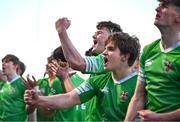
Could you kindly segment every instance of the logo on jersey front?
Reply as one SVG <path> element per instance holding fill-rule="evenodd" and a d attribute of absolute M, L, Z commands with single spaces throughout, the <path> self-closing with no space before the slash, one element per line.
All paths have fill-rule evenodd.
<path fill-rule="evenodd" d="M 122 93 L 120 95 L 120 101 L 125 102 L 128 98 L 128 92 L 124 91 L 122 91 Z"/>
<path fill-rule="evenodd" d="M 145 66 L 149 66 L 152 65 L 152 60 L 149 59 L 145 61 Z"/>
<path fill-rule="evenodd" d="M 105 86 L 102 90 L 101 88 L 101 92 L 106 93 L 108 93 L 109 92 L 109 88 Z"/>
<path fill-rule="evenodd" d="M 172 63 L 170 61 L 166 61 L 165 63 L 164 61 L 164 69 L 167 73 L 168 72 L 172 69 Z"/>
<path fill-rule="evenodd" d="M 13 86 L 11 89 L 11 93 L 13 94 L 17 91 L 16 90 Z"/>

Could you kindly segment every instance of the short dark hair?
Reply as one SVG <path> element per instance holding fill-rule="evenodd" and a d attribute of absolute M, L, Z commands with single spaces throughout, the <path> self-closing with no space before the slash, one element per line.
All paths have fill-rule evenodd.
<path fill-rule="evenodd" d="M 89 48 L 86 52 L 85 50 L 85 56 L 93 56 L 94 54 L 92 52 L 93 47 Z"/>
<path fill-rule="evenodd" d="M 160 2 L 164 2 L 166 4 L 172 4 L 180 8 L 180 0 L 157 0 Z"/>
<path fill-rule="evenodd" d="M 64 53 L 62 47 L 63 46 L 60 46 L 56 48 L 52 53 L 52 58 L 58 60 L 60 60 L 64 62 L 67 62 L 65 58 Z"/>
<path fill-rule="evenodd" d="M 101 29 L 105 27 L 106 28 L 112 33 L 113 32 L 122 32 L 122 30 L 119 24 L 114 23 L 110 21 L 101 21 L 100 23 L 99 21 L 96 27 L 97 29 Z"/>
<path fill-rule="evenodd" d="M 11 61 L 15 64 L 19 64 L 19 58 L 16 56 L 11 54 L 7 54 L 2 60 L 3 63 L 4 61 L 7 62 Z"/>
<path fill-rule="evenodd" d="M 106 41 L 106 45 L 111 42 L 116 46 L 114 47 L 118 47 L 121 53 L 124 54 L 129 54 L 128 65 L 131 66 L 132 66 L 134 62 L 139 55 L 140 51 L 140 46 L 141 48 L 139 41 L 139 39 L 135 36 L 131 36 L 127 33 L 121 32 L 117 32 L 112 34 L 111 34 Z"/>
<path fill-rule="evenodd" d="M 19 65 L 18 63 L 20 70 L 21 68 L 21 72 L 20 75 L 22 76 L 26 69 L 26 68 L 25 64 L 21 61 L 19 61 Z"/>

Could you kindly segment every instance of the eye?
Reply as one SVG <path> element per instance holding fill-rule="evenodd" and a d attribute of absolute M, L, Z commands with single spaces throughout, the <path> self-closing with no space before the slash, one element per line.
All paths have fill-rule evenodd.
<path fill-rule="evenodd" d="M 97 35 L 102 34 L 102 31 L 98 31 L 97 34 Z"/>
<path fill-rule="evenodd" d="M 108 47 L 107 50 L 109 51 L 113 51 L 114 49 L 114 47 Z"/>

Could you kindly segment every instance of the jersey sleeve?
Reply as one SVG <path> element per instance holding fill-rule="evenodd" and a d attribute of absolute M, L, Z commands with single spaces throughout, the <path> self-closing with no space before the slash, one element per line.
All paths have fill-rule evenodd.
<path fill-rule="evenodd" d="M 82 83 L 79 87 L 75 88 L 75 90 L 78 94 L 80 98 L 81 103 L 87 102 L 89 100 L 95 95 L 96 95 L 96 89 L 99 89 L 95 87 L 97 87 L 96 79 L 92 78 L 89 78 L 88 80 Z"/>
<path fill-rule="evenodd" d="M 85 60 L 86 66 L 85 73 L 100 73 L 104 72 L 104 58 L 103 54 L 99 54 L 98 56 L 93 56 L 87 57 L 83 60 Z"/>
<path fill-rule="evenodd" d="M 139 68 L 138 79 L 139 80 L 143 82 L 145 82 L 144 75 L 144 68 L 145 62 L 144 55 L 144 51 L 140 56 L 139 64 Z"/>
<path fill-rule="evenodd" d="M 144 47 L 142 54 L 140 55 L 139 66 L 138 80 L 139 80 L 145 83 L 145 67 L 146 65 L 150 65 L 152 63 L 149 59 L 149 58 L 153 53 L 154 55 L 154 48 L 157 47 L 155 46 L 159 44 L 160 40 L 160 39 L 157 40 L 148 45 Z"/>

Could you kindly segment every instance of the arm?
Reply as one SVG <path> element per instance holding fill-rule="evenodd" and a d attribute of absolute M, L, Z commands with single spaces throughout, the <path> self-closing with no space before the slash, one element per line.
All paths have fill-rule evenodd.
<path fill-rule="evenodd" d="M 60 79 L 61 83 L 61 87 L 63 88 L 63 92 L 66 93 L 71 91 L 75 88 L 74 87 L 71 82 L 70 75 L 74 75 L 69 73 L 69 69 L 70 69 L 68 64 L 66 63 L 60 62 L 59 63 L 57 71 L 53 71 L 56 72 L 56 76 Z M 52 65 L 52 67 L 56 66 L 54 65 L 56 64 Z M 61 64 L 63 63 L 63 65 Z"/>
<path fill-rule="evenodd" d="M 52 109 L 63 109 L 68 108 L 74 105 L 79 104 L 80 104 L 80 99 L 76 91 L 74 90 L 65 94 L 62 94 L 50 96 L 40 96 L 36 95 L 34 90 L 26 90 L 24 97 L 24 100 L 26 104 L 30 105 L 34 105 L 40 107 Z"/>
<path fill-rule="evenodd" d="M 65 57 L 71 68 L 81 71 L 85 71 L 85 69 L 86 65 L 84 60 L 80 54 L 76 49 L 69 38 L 69 37 L 66 30 L 67 30 L 67 29 L 70 25 L 70 21 L 66 18 L 62 18 L 62 19 L 60 18 L 56 23 L 56 29 L 58 33 L 61 43 L 61 45 L 62 45 Z"/>
<path fill-rule="evenodd" d="M 54 116 L 54 112 L 52 111 L 50 111 L 46 108 L 38 107 L 36 110 L 36 106 L 34 105 L 31 106 L 26 104 L 26 110 L 28 114 L 28 120 L 31 121 L 36 121 L 37 117 L 36 119 L 37 115 L 37 109 L 38 109 L 39 112 L 47 118 L 52 116 L 53 114 Z"/>
<path fill-rule="evenodd" d="M 7 81 L 7 78 L 6 77 L 0 69 L 0 82 L 2 82 L 5 81 L 3 82 Z"/>
<path fill-rule="evenodd" d="M 63 89 L 64 92 L 66 93 L 71 91 L 75 88 L 74 87 L 71 82 L 71 79 L 69 77 L 65 79 L 61 82 L 61 85 Z"/>
<path fill-rule="evenodd" d="M 156 113 L 149 110 L 142 110 L 138 112 L 141 119 L 141 120 L 146 121 L 171 121 L 180 120 L 180 108 L 176 110 L 171 112 L 163 113 Z"/>
<path fill-rule="evenodd" d="M 144 86 L 145 88 L 144 82 L 143 82 L 139 80 L 138 79 L 136 87 L 135 92 L 129 104 L 127 112 L 125 119 L 125 121 L 130 121 L 134 120 L 135 116 L 136 117 L 138 113 L 137 113 L 138 111 L 143 109 L 144 108 L 145 100 L 145 91 Z"/>
<path fill-rule="evenodd" d="M 80 104 L 80 100 L 78 95 L 75 90 L 72 91 L 65 94 L 50 96 L 48 97 L 40 96 L 38 100 L 37 101 L 37 105 L 42 107 L 46 107 L 52 109 L 63 109 L 68 108 L 75 105 Z"/>

